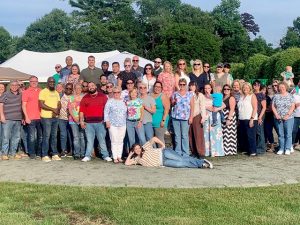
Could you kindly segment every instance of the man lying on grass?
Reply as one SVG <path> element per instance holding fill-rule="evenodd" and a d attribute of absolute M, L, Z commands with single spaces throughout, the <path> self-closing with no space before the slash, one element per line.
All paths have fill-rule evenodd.
<path fill-rule="evenodd" d="M 128 157 L 125 163 L 126 166 L 139 164 L 143 166 L 152 167 L 164 166 L 168 167 L 181 168 L 213 168 L 212 163 L 205 159 L 199 159 L 188 156 L 183 156 L 179 154 L 172 149 L 165 149 L 164 143 L 156 137 L 154 137 L 149 141 L 142 146 L 138 144 L 134 144 L 130 150 Z M 153 144 L 159 144 L 163 148 L 153 148 Z"/>

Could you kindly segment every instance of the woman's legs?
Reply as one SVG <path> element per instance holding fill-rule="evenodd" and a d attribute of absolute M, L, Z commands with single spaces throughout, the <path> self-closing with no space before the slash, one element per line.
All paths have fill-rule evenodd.
<path fill-rule="evenodd" d="M 188 156 L 182 156 L 178 154 L 178 153 L 171 149 L 167 149 L 163 150 L 163 165 L 169 167 L 182 168 L 186 167 L 187 168 L 200 168 L 203 166 L 204 162 L 204 160 L 202 159 L 198 159 Z"/>

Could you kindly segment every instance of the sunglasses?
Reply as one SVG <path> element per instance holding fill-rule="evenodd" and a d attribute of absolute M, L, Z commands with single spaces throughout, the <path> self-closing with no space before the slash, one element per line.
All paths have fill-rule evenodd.
<path fill-rule="evenodd" d="M 232 90 L 231 89 L 227 88 L 222 89 L 225 91 L 229 90 L 228 91 Z"/>
<path fill-rule="evenodd" d="M 83 88 L 87 88 L 89 86 L 85 85 L 82 85 Z"/>
<path fill-rule="evenodd" d="M 146 87 L 139 87 L 139 89 L 146 89 Z"/>
<path fill-rule="evenodd" d="M 147 70 L 152 70 L 152 68 L 144 68 Z"/>
<path fill-rule="evenodd" d="M 113 92 L 114 94 L 118 94 L 122 92 L 116 91 L 118 92 Z"/>
<path fill-rule="evenodd" d="M 182 66 L 180 65 L 187 65 L 184 63 L 179 63 L 178 65 Z"/>
<path fill-rule="evenodd" d="M 134 62 L 139 62 L 139 60 L 131 60 Z"/>
<path fill-rule="evenodd" d="M 153 61 L 156 63 L 162 63 L 158 61 L 157 61 Z"/>
<path fill-rule="evenodd" d="M 107 85 L 106 88 L 113 88 L 113 86 L 111 85 Z"/>
<path fill-rule="evenodd" d="M 202 64 L 198 63 L 200 64 L 194 64 L 194 66 L 200 66 Z"/>
<path fill-rule="evenodd" d="M 57 69 L 61 68 L 62 67 L 58 66 L 56 67 L 54 68 Z"/>
<path fill-rule="evenodd" d="M 125 67 L 130 67 L 132 65 L 125 65 Z"/>
<path fill-rule="evenodd" d="M 67 90 L 73 90 L 73 88 L 67 87 L 69 88 L 64 88 Z"/>
<path fill-rule="evenodd" d="M 125 84 L 133 84 L 133 82 L 128 82 Z"/>
<path fill-rule="evenodd" d="M 205 68 L 210 68 L 210 66 L 202 66 Z"/>
<path fill-rule="evenodd" d="M 180 84 L 178 85 L 180 86 L 186 86 L 186 84 L 182 84 L 184 83 Z"/>

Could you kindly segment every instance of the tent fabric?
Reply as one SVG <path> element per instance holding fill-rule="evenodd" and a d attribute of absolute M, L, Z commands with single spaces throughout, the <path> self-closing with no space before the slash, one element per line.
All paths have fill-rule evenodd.
<path fill-rule="evenodd" d="M 56 73 L 54 68 L 56 64 L 61 64 L 63 68 L 65 65 L 65 58 L 68 56 L 72 56 L 73 62 L 78 64 L 81 70 L 87 67 L 88 56 L 92 55 L 95 56 L 96 62 L 96 67 L 101 67 L 101 62 L 105 60 L 110 63 L 110 71 L 112 62 L 119 62 L 122 70 L 123 70 L 123 65 L 124 59 L 128 57 L 132 58 L 134 55 L 130 53 L 126 52 L 122 52 L 122 53 L 117 50 L 111 51 L 110 52 L 92 53 L 82 52 L 71 50 L 60 52 L 49 53 L 28 51 L 29 50 L 23 50 L 17 54 L 0 65 L 0 66 L 5 67 L 9 67 L 20 71 L 24 73 L 32 74 L 38 77 L 40 82 L 46 82 L 48 77 L 52 76 Z M 144 66 L 148 63 L 154 64 L 152 62 L 146 59 L 140 57 L 140 66 Z"/>
<path fill-rule="evenodd" d="M 14 69 L 5 67 L 0 67 L 0 81 L 4 81 L 15 80 L 25 81 L 29 79 L 30 75 L 31 77 L 32 75 L 24 73 Z"/>

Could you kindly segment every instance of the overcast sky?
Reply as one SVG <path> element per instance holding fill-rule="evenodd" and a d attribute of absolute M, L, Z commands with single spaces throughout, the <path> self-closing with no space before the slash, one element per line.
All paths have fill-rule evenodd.
<path fill-rule="evenodd" d="M 272 43 L 276 46 L 278 46 L 280 40 L 285 33 L 288 26 L 292 26 L 293 20 L 300 16 L 299 10 L 300 8 L 300 0 L 241 0 L 241 5 L 240 12 L 247 12 L 253 15 L 260 28 L 260 33 L 268 42 Z M 59 8 L 64 10 L 67 12 L 71 12 L 72 10 L 68 3 L 68 0 L 22 0 L 0 0 L 0 26 L 4 27 L 13 35 L 20 35 L 24 34 L 26 27 L 39 18 L 48 13 L 54 8 Z M 181 0 L 185 3 L 200 7 L 202 10 L 211 11 L 222 0 Z"/>

